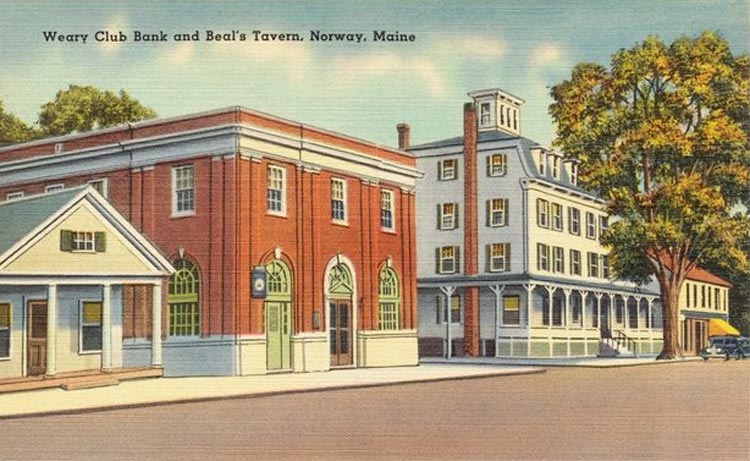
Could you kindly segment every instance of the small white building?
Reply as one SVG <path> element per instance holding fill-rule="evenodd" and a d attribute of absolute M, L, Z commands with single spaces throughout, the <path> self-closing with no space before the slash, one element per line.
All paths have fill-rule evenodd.
<path fill-rule="evenodd" d="M 417 185 L 418 296 L 420 355 L 444 355 L 450 342 L 451 355 L 520 357 L 589 356 L 610 353 L 652 354 L 661 351 L 661 318 L 657 292 L 612 278 L 607 251 L 598 240 L 609 224 L 603 200 L 577 185 L 577 164 L 521 135 L 521 109 L 523 100 L 497 88 L 469 93 L 473 101 L 464 107 L 464 135 L 415 146 L 400 145 L 415 155 L 418 168 L 426 174 Z M 402 144 L 410 137 L 402 124 L 399 128 Z"/>
<path fill-rule="evenodd" d="M 175 271 L 167 259 L 91 187 L 79 187 L 11 200 L 0 203 L 0 379 L 45 376 L 49 377 L 72 372 L 99 370 L 107 371 L 120 369 L 127 360 L 122 349 L 122 289 L 130 285 L 148 286 L 152 293 L 153 301 L 150 318 L 154 332 L 151 343 L 151 366 L 161 367 L 162 307 L 162 281 Z"/>

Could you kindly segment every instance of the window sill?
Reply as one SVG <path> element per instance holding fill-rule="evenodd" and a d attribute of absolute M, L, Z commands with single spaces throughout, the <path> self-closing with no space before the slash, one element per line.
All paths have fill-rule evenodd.
<path fill-rule="evenodd" d="M 344 227 L 350 227 L 348 221 L 342 220 L 333 220 L 330 222 L 334 225 Z"/>
<path fill-rule="evenodd" d="M 280 218 L 284 218 L 284 219 L 288 218 L 287 214 L 286 212 L 282 212 L 268 211 L 267 209 L 266 214 L 267 216 Z"/>
<path fill-rule="evenodd" d="M 173 212 L 169 218 L 176 219 L 189 217 L 196 216 L 196 212 L 194 211 L 190 211 L 192 212 L 185 212 L 175 213 Z"/>
<path fill-rule="evenodd" d="M 100 350 L 92 350 L 90 351 L 80 351 L 79 350 L 78 355 L 81 356 L 99 355 L 103 352 Z"/>
<path fill-rule="evenodd" d="M 381 232 L 389 234 L 396 235 L 397 233 L 395 229 L 389 228 L 385 228 L 381 227 Z"/>
<path fill-rule="evenodd" d="M 12 361 L 12 357 L 10 356 L 6 357 L 0 357 L 0 362 Z"/>

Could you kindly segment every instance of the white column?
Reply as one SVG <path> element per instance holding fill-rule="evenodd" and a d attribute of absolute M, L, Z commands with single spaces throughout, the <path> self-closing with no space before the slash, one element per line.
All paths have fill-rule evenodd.
<path fill-rule="evenodd" d="M 57 313 L 57 285 L 48 285 L 47 308 L 47 331 L 46 354 L 46 364 L 45 375 L 56 375 L 56 357 Z"/>
<path fill-rule="evenodd" d="M 493 356 L 497 356 L 498 345 L 499 341 L 499 328 L 501 325 L 501 318 L 504 306 L 503 305 L 502 293 L 503 293 L 506 285 L 497 285 L 493 286 L 488 286 L 495 295 L 495 332 L 494 336 L 495 342 L 495 351 Z M 511 338 L 510 346 L 511 354 L 512 356 L 513 338 Z M 519 325 L 520 323 L 520 306 L 519 304 Z"/>
<path fill-rule="evenodd" d="M 102 338 L 101 361 L 101 368 L 104 370 L 110 370 L 112 367 L 112 333 L 111 329 L 112 325 L 111 304 L 111 285 L 106 284 L 103 285 L 102 302 Z"/>
<path fill-rule="evenodd" d="M 440 289 L 446 297 L 445 309 L 444 313 L 446 322 L 446 346 L 445 357 L 450 358 L 452 354 L 452 331 L 451 324 L 451 298 L 456 288 L 451 286 L 447 286 L 445 287 L 440 287 Z"/>
<path fill-rule="evenodd" d="M 157 283 L 152 286 L 152 338 L 151 363 L 153 367 L 158 367 L 162 366 L 162 333 L 161 329 L 162 323 L 162 287 L 161 283 Z"/>
<path fill-rule="evenodd" d="M 580 320 L 580 325 L 581 329 L 585 329 L 586 325 L 585 324 L 585 311 L 587 307 L 587 299 L 589 292 L 584 290 L 579 291 L 581 305 Z"/>

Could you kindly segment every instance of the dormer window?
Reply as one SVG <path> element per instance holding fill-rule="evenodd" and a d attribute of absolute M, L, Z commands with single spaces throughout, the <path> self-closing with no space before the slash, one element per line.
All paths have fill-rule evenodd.
<path fill-rule="evenodd" d="M 559 179 L 559 165 L 560 161 L 559 157 L 553 155 L 552 160 L 552 175 L 555 179 Z"/>
<path fill-rule="evenodd" d="M 480 125 L 485 126 L 489 125 L 491 123 L 490 104 L 489 102 L 480 104 Z"/>
<path fill-rule="evenodd" d="M 539 174 L 542 176 L 546 175 L 546 155 L 544 151 L 540 151 L 539 154 L 538 164 L 539 166 Z"/>
<path fill-rule="evenodd" d="M 571 184 L 576 185 L 577 183 L 577 177 L 578 173 L 577 168 L 577 164 L 575 163 L 571 163 L 570 166 L 570 180 Z"/>

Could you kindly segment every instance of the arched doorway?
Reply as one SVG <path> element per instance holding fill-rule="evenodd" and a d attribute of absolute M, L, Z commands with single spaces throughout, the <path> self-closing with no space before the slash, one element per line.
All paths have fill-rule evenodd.
<path fill-rule="evenodd" d="M 353 305 L 355 290 L 354 280 L 352 272 L 344 262 L 338 262 L 329 269 L 327 277 L 327 290 L 329 339 L 330 359 L 332 367 L 352 365 L 353 361 L 353 339 L 354 322 L 353 313 Z"/>
<path fill-rule="evenodd" d="M 188 260 L 180 259 L 172 264 L 176 270 L 169 280 L 167 301 L 169 308 L 169 336 L 200 336 L 200 306 L 199 302 L 200 284 L 200 276 L 197 266 Z"/>
<path fill-rule="evenodd" d="M 285 370 L 291 368 L 291 342 L 292 318 L 291 314 L 292 298 L 292 280 L 290 268 L 281 260 L 275 259 L 266 264 L 267 280 L 267 294 L 264 304 L 264 309 L 266 318 L 267 354 L 267 370 Z"/>

